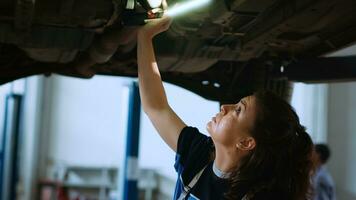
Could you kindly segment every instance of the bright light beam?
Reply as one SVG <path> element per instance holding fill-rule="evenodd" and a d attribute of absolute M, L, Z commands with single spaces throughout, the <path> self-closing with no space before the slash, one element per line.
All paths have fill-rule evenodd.
<path fill-rule="evenodd" d="M 173 7 L 168 9 L 165 13 L 166 14 L 171 17 L 172 17 L 185 13 L 189 12 L 193 10 L 204 6 L 211 2 L 211 0 L 193 0 L 186 2 Z"/>

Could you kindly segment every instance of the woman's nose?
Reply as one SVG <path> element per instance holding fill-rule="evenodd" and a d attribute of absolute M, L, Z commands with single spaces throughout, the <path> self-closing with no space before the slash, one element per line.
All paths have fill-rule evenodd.
<path fill-rule="evenodd" d="M 227 110 L 227 106 L 225 105 L 221 105 L 221 108 L 220 109 L 223 114 L 225 114 Z"/>

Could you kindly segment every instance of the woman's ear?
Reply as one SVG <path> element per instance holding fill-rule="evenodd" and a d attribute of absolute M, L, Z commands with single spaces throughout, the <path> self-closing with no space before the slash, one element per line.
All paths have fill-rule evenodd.
<path fill-rule="evenodd" d="M 236 145 L 237 148 L 244 151 L 248 151 L 254 149 L 256 145 L 255 139 L 252 137 L 248 137 L 244 138 L 238 141 L 238 143 Z"/>

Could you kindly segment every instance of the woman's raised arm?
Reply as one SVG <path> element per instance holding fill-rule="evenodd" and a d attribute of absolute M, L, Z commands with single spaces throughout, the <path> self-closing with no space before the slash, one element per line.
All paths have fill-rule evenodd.
<path fill-rule="evenodd" d="M 152 40 L 154 36 L 168 29 L 170 25 L 171 21 L 169 18 L 165 17 L 161 19 L 152 20 L 138 31 L 138 45 L 137 49 L 138 67 L 139 86 L 142 105 L 145 112 L 164 141 L 175 151 L 177 150 L 177 144 L 180 132 L 186 125 L 175 113 L 168 104 L 157 63 L 155 57 Z"/>

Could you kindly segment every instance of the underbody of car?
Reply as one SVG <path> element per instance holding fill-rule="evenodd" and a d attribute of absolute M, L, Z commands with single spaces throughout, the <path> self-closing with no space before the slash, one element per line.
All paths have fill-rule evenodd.
<path fill-rule="evenodd" d="M 183 87 L 208 99 L 224 102 L 234 101 L 258 89 L 272 89 L 286 98 L 290 81 L 309 82 L 351 81 L 356 79 L 356 57 L 325 57 L 330 53 L 351 45 L 356 42 L 356 0 L 212 0 L 209 5 L 175 18 L 169 30 L 154 39 L 157 59 L 162 75 L 163 80 Z M 141 0 L 137 2 L 133 0 L 63 0 L 59 1 L 43 0 L 1 0 L 0 5 L 0 84 L 6 83 L 20 78 L 38 74 L 49 75 L 53 73 L 84 78 L 90 78 L 96 74 L 137 77 L 136 44 L 136 32 L 140 26 L 130 23 L 140 16 L 144 16 L 151 9 L 149 1 Z M 184 3 L 184 0 L 167 0 L 168 7 L 180 3 Z"/>

